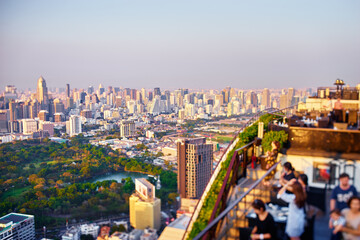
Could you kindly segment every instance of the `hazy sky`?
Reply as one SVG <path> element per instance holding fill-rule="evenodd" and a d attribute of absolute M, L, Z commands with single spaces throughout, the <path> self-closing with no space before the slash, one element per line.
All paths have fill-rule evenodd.
<path fill-rule="evenodd" d="M 220 88 L 231 86 L 236 88 L 293 87 L 297 88 L 325 86 L 332 85 L 336 78 L 340 78 L 353 87 L 360 82 L 360 0 L 354 0 L 298 0 L 257 0 L 253 1 L 169 0 L 107 0 L 70 0 L 0 0 L 0 87 L 2 91 L 5 85 L 12 84 L 19 88 L 36 88 L 36 81 L 41 74 L 49 87 L 65 87 L 65 83 L 70 83 L 71 87 L 84 88 L 90 85 L 97 87 L 99 84 L 135 88 L 150 88 L 157 87 L 172 89 L 184 87 L 189 88 Z"/>

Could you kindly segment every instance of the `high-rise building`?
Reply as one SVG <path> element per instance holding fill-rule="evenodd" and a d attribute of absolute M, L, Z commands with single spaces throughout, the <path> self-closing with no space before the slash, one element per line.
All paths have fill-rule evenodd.
<path fill-rule="evenodd" d="M 149 227 L 155 229 L 159 230 L 161 223 L 161 200 L 155 196 L 155 187 L 149 182 L 143 178 L 135 179 L 135 186 L 136 192 L 130 196 L 129 200 L 130 216 L 130 223 L 134 228 L 139 229 L 145 229 Z"/>
<path fill-rule="evenodd" d="M 120 137 L 127 137 L 134 136 L 135 134 L 135 125 L 134 121 L 122 121 L 120 125 Z"/>
<path fill-rule="evenodd" d="M 161 93 L 160 88 L 154 88 L 154 96 L 161 96 Z"/>
<path fill-rule="evenodd" d="M 48 95 L 48 91 L 45 80 L 42 76 L 38 79 L 37 86 L 37 99 L 41 106 L 41 109 L 45 109 L 48 104 L 48 99 L 49 101 Z"/>
<path fill-rule="evenodd" d="M 36 121 L 33 119 L 22 119 L 22 125 L 23 133 L 26 134 L 30 134 L 37 131 L 38 127 L 37 129 L 37 121 Z"/>
<path fill-rule="evenodd" d="M 290 88 L 289 87 L 287 96 L 288 106 L 294 105 L 293 104 L 295 94 L 295 92 L 294 88 Z"/>
<path fill-rule="evenodd" d="M 262 93 L 261 105 L 266 106 L 264 107 L 269 108 L 271 103 L 270 102 L 270 93 L 269 89 L 265 88 Z"/>
<path fill-rule="evenodd" d="M 181 198 L 189 198 L 196 199 L 200 198 L 211 176 L 212 171 L 213 157 L 213 148 L 211 144 L 206 144 L 206 138 L 189 138 L 187 139 L 182 139 L 178 140 L 177 144 L 178 168 L 178 189 Z"/>
<path fill-rule="evenodd" d="M 39 130 L 42 130 L 44 132 L 48 132 L 50 137 L 52 137 L 54 134 L 54 124 L 52 122 L 46 121 L 40 121 L 39 124 Z"/>
<path fill-rule="evenodd" d="M 39 121 L 40 120 L 45 121 L 49 121 L 49 115 L 48 111 L 44 110 L 41 110 L 38 114 Z"/>
<path fill-rule="evenodd" d="M 289 105 L 288 96 L 284 94 L 280 95 L 280 109 L 283 109 L 288 107 Z"/>
<path fill-rule="evenodd" d="M 87 90 L 88 94 L 92 94 L 94 91 L 94 87 L 93 86 L 89 86 L 88 88 L 88 92 Z"/>
<path fill-rule="evenodd" d="M 35 228 L 34 217 L 33 215 L 29 215 L 16 213 L 10 213 L 0 218 L 0 239 L 5 240 L 16 240 L 20 239 L 35 240 Z"/>
<path fill-rule="evenodd" d="M 66 123 L 66 133 L 70 135 L 71 137 L 76 135 L 82 133 L 81 119 L 80 116 L 74 115 L 72 115 Z"/>
<path fill-rule="evenodd" d="M 66 84 L 66 93 L 65 91 L 66 97 L 70 97 L 70 84 Z"/>
<path fill-rule="evenodd" d="M 54 102 L 54 113 L 63 113 L 65 112 L 65 108 L 64 104 L 59 100 L 61 99 L 55 99 Z"/>

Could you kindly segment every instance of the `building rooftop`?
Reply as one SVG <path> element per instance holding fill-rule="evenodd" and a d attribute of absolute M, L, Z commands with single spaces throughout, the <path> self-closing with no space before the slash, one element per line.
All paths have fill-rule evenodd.
<path fill-rule="evenodd" d="M 169 224 L 168 227 L 171 227 L 179 229 L 186 230 L 186 229 L 191 218 L 191 217 L 185 214 L 182 215 L 174 221 Z"/>
<path fill-rule="evenodd" d="M 21 222 L 25 220 L 33 217 L 34 216 L 30 215 L 15 213 L 10 213 L 0 218 L 0 232 L 9 228 L 14 224 L 20 223 Z"/>

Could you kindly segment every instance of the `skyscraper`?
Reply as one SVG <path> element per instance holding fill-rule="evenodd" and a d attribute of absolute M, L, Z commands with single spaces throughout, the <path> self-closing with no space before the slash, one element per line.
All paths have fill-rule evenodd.
<path fill-rule="evenodd" d="M 66 84 L 66 97 L 70 97 L 70 84 Z"/>
<path fill-rule="evenodd" d="M 154 96 L 161 96 L 161 93 L 160 88 L 154 88 Z"/>
<path fill-rule="evenodd" d="M 266 106 L 264 107 L 269 108 L 271 104 L 270 103 L 270 93 L 269 89 L 265 88 L 262 93 L 262 97 L 261 101 L 262 101 L 261 105 Z"/>
<path fill-rule="evenodd" d="M 47 89 L 45 80 L 42 76 L 38 79 L 37 86 L 37 99 L 40 105 L 41 105 L 41 109 L 45 109 L 46 106 L 47 108 L 48 102 L 48 89 Z"/>
<path fill-rule="evenodd" d="M 206 144 L 206 138 L 190 138 L 188 139 L 181 139 L 177 142 L 178 168 L 178 189 L 181 198 L 189 198 L 196 199 L 200 198 L 205 188 L 207 183 L 211 176 L 212 171 L 213 155 L 213 148 L 211 144 Z"/>

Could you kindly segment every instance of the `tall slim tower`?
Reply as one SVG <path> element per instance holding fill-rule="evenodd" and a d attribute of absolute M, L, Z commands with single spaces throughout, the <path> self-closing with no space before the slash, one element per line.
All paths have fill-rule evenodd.
<path fill-rule="evenodd" d="M 178 189 L 181 198 L 187 198 L 196 199 L 200 198 L 211 176 L 212 171 L 213 155 L 213 146 L 210 144 L 206 144 L 206 138 L 190 138 L 188 139 L 182 139 L 177 142 L 178 168 Z"/>
<path fill-rule="evenodd" d="M 37 86 L 37 99 L 41 106 L 46 106 L 48 103 L 48 89 L 47 89 L 45 80 L 42 76 L 38 79 Z"/>
<path fill-rule="evenodd" d="M 66 97 L 70 97 L 70 84 L 66 84 Z"/>

